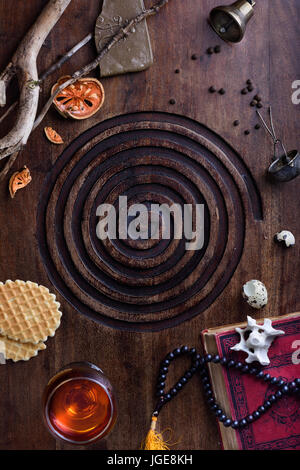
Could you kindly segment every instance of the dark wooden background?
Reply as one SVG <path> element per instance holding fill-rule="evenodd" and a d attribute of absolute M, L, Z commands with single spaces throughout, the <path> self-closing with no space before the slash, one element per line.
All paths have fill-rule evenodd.
<path fill-rule="evenodd" d="M 88 360 L 99 365 L 111 379 L 116 389 L 119 403 L 119 419 L 113 432 L 106 441 L 92 445 L 93 449 L 137 449 L 147 430 L 155 401 L 154 388 L 158 366 L 163 356 L 175 347 L 184 344 L 199 346 L 201 329 L 244 320 L 248 312 L 257 317 L 282 314 L 300 309 L 299 282 L 299 242 L 293 250 L 280 250 L 273 242 L 273 236 L 279 229 L 290 229 L 299 240 L 299 179 L 277 187 L 266 180 L 265 172 L 271 157 L 272 143 L 262 130 L 254 131 L 253 127 L 257 119 L 248 99 L 239 94 L 246 81 L 250 77 L 264 100 L 265 106 L 272 103 L 276 126 L 288 149 L 298 148 L 299 142 L 299 106 L 293 105 L 291 99 L 293 81 L 299 78 L 299 52 L 297 48 L 299 33 L 299 0 L 266 0 L 257 2 L 255 18 L 249 23 L 244 42 L 234 46 L 221 43 L 206 22 L 210 9 L 221 0 L 170 0 L 166 8 L 157 16 L 148 21 L 154 55 L 154 65 L 147 72 L 105 79 L 106 101 L 101 111 L 89 120 L 76 123 L 64 120 L 52 109 L 43 122 L 52 126 L 62 133 L 67 144 L 86 129 L 107 118 L 124 113 L 138 111 L 165 111 L 184 115 L 200 121 L 220 135 L 238 151 L 253 174 L 262 196 L 264 219 L 258 223 L 251 239 L 246 239 L 242 259 L 230 283 L 211 307 L 197 317 L 174 328 L 155 333 L 125 332 L 98 324 L 75 312 L 61 296 L 57 294 L 63 310 L 62 324 L 55 336 L 47 341 L 47 350 L 25 363 L 8 363 L 0 368 L 0 449 L 61 449 L 69 447 L 56 443 L 44 427 L 41 416 L 41 396 L 48 379 L 65 364 L 77 360 Z M 36 210 L 44 178 L 61 152 L 61 148 L 53 146 L 45 141 L 42 124 L 33 134 L 14 168 L 27 164 L 33 176 L 33 182 L 12 201 L 8 195 L 8 179 L 0 184 L 0 280 L 21 279 L 34 281 L 47 286 L 55 292 L 47 276 L 40 257 L 36 237 Z M 216 422 L 207 409 L 199 380 L 195 377 L 182 393 L 163 410 L 160 418 L 162 427 L 172 426 L 177 449 L 220 449 Z M 101 6 L 101 0 L 74 0 L 49 36 L 39 56 L 39 70 L 44 71 L 54 60 L 92 30 Z M 0 69 L 4 67 L 24 34 L 45 4 L 47 0 L 0 0 Z M 262 279 L 269 288 L 270 301 L 263 312 L 253 312 L 243 303 L 240 293 L 242 284 L 252 278 Z M 47 79 L 41 92 L 41 103 L 45 102 L 55 78 L 79 68 L 95 55 L 94 44 L 89 44 L 55 75 Z M 207 47 L 222 44 L 222 53 L 209 57 L 206 53 Z M 226 89 L 226 95 L 210 95 L 207 91 L 210 85 Z M 178 365 L 176 372 L 170 371 L 170 381 L 180 374 Z M 232 126 L 233 119 L 240 119 L 241 125 L 236 128 Z M 8 124 L 1 124 L 1 135 L 6 132 Z M 248 128 L 252 131 L 249 136 L 244 136 L 243 131 Z M 198 54 L 198 60 L 192 61 L 191 54 Z M 171 97 L 177 101 L 175 105 L 168 104 Z M 179 67 L 181 74 L 173 73 Z"/>

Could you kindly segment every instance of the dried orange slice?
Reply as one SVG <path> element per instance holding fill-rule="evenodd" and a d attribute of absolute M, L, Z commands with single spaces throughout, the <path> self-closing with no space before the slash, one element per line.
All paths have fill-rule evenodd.
<path fill-rule="evenodd" d="M 24 167 L 24 168 L 18 172 L 15 172 L 11 177 L 9 181 L 9 191 L 12 199 L 15 195 L 18 190 L 27 186 L 31 181 L 32 180 L 29 169 L 25 166 Z"/>
<path fill-rule="evenodd" d="M 55 144 L 62 144 L 64 143 L 62 138 L 53 128 L 49 127 L 45 127 L 44 130 L 46 136 L 49 141 Z"/>
<path fill-rule="evenodd" d="M 75 83 L 68 86 L 57 95 L 53 102 L 56 108 L 64 117 L 79 120 L 86 119 L 92 116 L 100 109 L 103 104 L 105 96 L 104 89 L 101 83 L 96 78 L 80 78 Z M 60 78 L 56 84 L 52 87 L 51 94 L 62 84 L 70 78 L 70 76 L 65 76 Z"/>

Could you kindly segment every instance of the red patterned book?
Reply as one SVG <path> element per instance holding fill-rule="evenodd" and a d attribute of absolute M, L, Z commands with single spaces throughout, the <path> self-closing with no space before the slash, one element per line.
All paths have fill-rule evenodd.
<path fill-rule="evenodd" d="M 300 401 L 298 396 L 286 396 L 273 405 L 270 409 L 255 422 L 243 430 L 234 430 L 219 424 L 223 447 L 226 450 L 234 449 L 247 450 L 300 450 Z M 212 385 L 216 399 L 228 416 L 238 420 L 253 412 L 273 393 L 279 389 L 275 386 L 261 381 L 252 376 L 244 375 L 233 369 L 227 369 L 218 364 L 209 364 Z M 263 368 L 266 373 L 290 381 L 296 378 L 300 378 L 300 312 L 274 318 L 272 320 L 274 328 L 285 331 L 285 335 L 276 338 L 269 349 L 270 365 Z M 246 323 L 235 325 L 230 325 L 223 327 L 206 330 L 202 332 L 203 343 L 206 353 L 217 354 L 244 362 L 246 357 L 246 353 L 231 351 L 230 348 L 239 342 L 239 336 L 235 331 L 235 327 L 245 327 Z"/>

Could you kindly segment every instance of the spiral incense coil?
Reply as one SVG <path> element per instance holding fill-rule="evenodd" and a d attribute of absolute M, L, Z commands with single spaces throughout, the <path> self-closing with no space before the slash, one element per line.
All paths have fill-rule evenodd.
<path fill-rule="evenodd" d="M 43 262 L 49 277 L 56 288 L 79 312 L 107 325 L 130 330 L 153 331 L 172 326 L 201 313 L 218 297 L 230 280 L 238 265 L 243 251 L 245 234 L 252 221 L 262 219 L 261 200 L 253 177 L 241 158 L 225 141 L 204 126 L 184 117 L 165 113 L 148 112 L 123 115 L 103 122 L 85 132 L 68 147 L 57 161 L 44 183 L 38 210 L 37 236 Z M 98 218 L 96 212 L 99 205 L 105 203 L 113 204 L 118 214 L 119 196 L 126 196 L 129 208 L 132 204 L 143 204 L 150 209 L 152 204 L 203 204 L 205 225 L 204 245 L 201 250 L 187 251 L 185 239 L 174 239 L 174 219 L 171 219 L 171 239 L 163 239 L 161 232 L 158 239 L 99 240 L 96 233 Z"/>

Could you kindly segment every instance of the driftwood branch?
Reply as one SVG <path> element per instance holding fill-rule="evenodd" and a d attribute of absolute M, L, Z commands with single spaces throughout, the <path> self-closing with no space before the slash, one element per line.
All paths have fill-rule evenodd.
<path fill-rule="evenodd" d="M 16 71 L 16 70 L 12 62 L 10 62 L 0 77 L 0 106 L 2 107 L 6 105 L 6 91 L 7 87 L 10 82 Z"/>
<path fill-rule="evenodd" d="M 6 102 L 6 89 L 13 76 L 17 75 L 20 91 L 19 107 L 15 124 L 12 130 L 4 137 L 0 141 L 0 160 L 17 151 L 25 145 L 32 130 L 37 111 L 39 96 L 38 76 L 37 67 L 37 57 L 44 41 L 71 1 L 72 0 L 50 0 L 34 24 L 25 36 L 4 72 L 0 76 L 0 105 L 3 106 Z"/>

